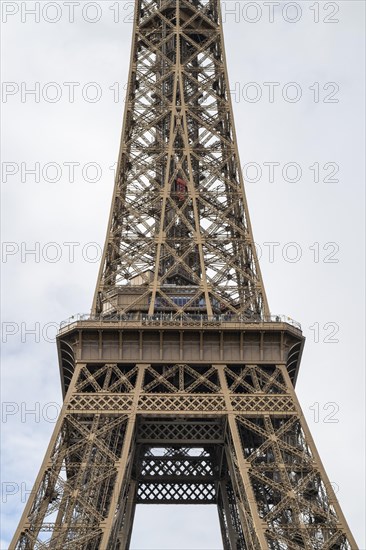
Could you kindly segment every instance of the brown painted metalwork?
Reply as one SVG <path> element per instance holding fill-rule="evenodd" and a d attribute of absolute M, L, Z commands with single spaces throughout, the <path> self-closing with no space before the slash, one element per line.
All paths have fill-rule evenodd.
<path fill-rule="evenodd" d="M 256 254 L 241 174 L 226 67 L 219 0 L 137 0 L 127 98 L 118 168 L 104 252 L 91 315 L 73 318 L 59 329 L 58 344 L 64 404 L 41 468 L 10 549 L 128 550 L 136 504 L 217 504 L 224 550 L 353 550 L 357 548 L 318 455 L 294 391 L 304 340 L 299 326 L 290 319 L 270 315 Z"/>

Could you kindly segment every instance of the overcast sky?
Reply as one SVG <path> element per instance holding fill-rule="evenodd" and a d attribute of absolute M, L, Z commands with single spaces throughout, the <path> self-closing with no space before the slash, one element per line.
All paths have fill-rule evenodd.
<path fill-rule="evenodd" d="M 339 2 L 224 2 L 226 46 L 237 131 L 251 217 L 271 310 L 298 319 L 307 339 L 296 389 L 320 454 L 360 549 L 365 549 L 364 512 L 364 262 L 364 1 Z M 40 2 L 39 22 L 26 10 L 37 8 L 35 2 L 2 2 L 2 194 L 3 284 L 2 331 L 3 350 L 1 374 L 3 407 L 2 432 L 3 516 L 1 550 L 7 548 L 44 455 L 61 399 L 56 347 L 52 340 L 55 324 L 73 314 L 90 310 L 109 210 L 122 121 L 124 87 L 128 70 L 133 2 L 75 2 L 73 22 L 69 22 L 72 9 L 63 2 Z M 138 507 L 132 543 L 133 550 L 222 549 L 216 508 Z M 36 167 L 36 175 L 26 171 Z M 26 333 L 34 327 L 37 334 Z"/>

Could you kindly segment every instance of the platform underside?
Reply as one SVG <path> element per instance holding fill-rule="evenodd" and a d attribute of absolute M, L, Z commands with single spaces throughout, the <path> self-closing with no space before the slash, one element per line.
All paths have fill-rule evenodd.
<path fill-rule="evenodd" d="M 296 383 L 304 341 L 301 330 L 287 323 L 281 322 L 252 323 L 198 322 L 186 322 L 178 321 L 164 322 L 160 321 L 138 322 L 78 321 L 70 324 L 64 328 L 58 338 L 59 359 L 62 387 L 65 394 L 73 374 L 76 362 L 86 362 L 98 365 L 107 362 L 114 362 L 125 365 L 138 363 L 147 364 L 165 364 L 184 363 L 189 365 L 226 364 L 282 364 L 286 365 L 292 384 Z"/>

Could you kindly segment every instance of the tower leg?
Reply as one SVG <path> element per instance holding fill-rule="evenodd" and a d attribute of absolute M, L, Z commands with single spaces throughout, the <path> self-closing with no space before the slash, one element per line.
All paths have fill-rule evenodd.
<path fill-rule="evenodd" d="M 81 365 L 75 369 L 75 370 L 66 396 L 43 461 L 39 472 L 25 507 L 19 524 L 9 547 L 9 550 L 33 548 L 36 543 L 45 516 L 48 508 L 52 505 L 54 497 L 58 498 L 58 494 L 56 490 L 56 485 L 62 466 L 62 458 L 66 445 L 65 439 L 61 434 L 65 416 L 71 397 L 74 392 Z"/>
<path fill-rule="evenodd" d="M 344 515 L 324 467 L 310 431 L 293 386 L 286 368 L 282 366 L 282 373 L 296 408 L 300 424 L 310 449 L 320 475 L 321 480 L 324 485 L 324 498 L 327 502 L 326 504 L 330 509 L 334 509 L 335 515 L 338 519 L 338 527 L 342 526 L 344 535 L 340 537 L 340 531 L 335 531 L 328 542 L 327 548 L 336 550 L 338 548 L 347 549 L 349 548 L 357 550 L 358 547 Z M 334 538 L 334 546 L 332 546 L 331 538 Z"/>
<path fill-rule="evenodd" d="M 118 539 L 119 544 L 118 548 L 121 550 L 128 550 L 130 546 L 133 524 L 136 506 L 136 502 L 137 484 L 135 480 L 131 480 L 128 493 L 125 514 L 125 518 L 123 522 L 123 526 Z"/>
<path fill-rule="evenodd" d="M 224 550 L 237 550 L 238 546 L 239 536 L 233 522 L 232 512 L 229 501 L 227 486 L 230 480 L 226 479 L 219 483 L 218 505 L 218 510 Z"/>
<path fill-rule="evenodd" d="M 235 367 L 228 365 L 222 370 L 219 366 L 221 384 L 227 399 L 228 421 L 230 432 L 228 440 L 229 454 L 228 461 L 230 473 L 235 481 L 234 489 L 242 519 L 245 540 L 249 548 L 255 548 L 258 540 L 260 549 L 279 550 L 284 548 L 312 550 L 317 547 L 323 550 L 355 550 L 357 546 L 350 532 L 323 467 L 301 410 L 285 365 Z M 250 392 L 253 396 L 253 404 L 250 406 Z"/>
<path fill-rule="evenodd" d="M 132 405 L 132 412 L 129 419 L 122 454 L 117 467 L 117 476 L 112 495 L 112 503 L 103 530 L 103 534 L 100 547 L 113 550 L 117 547 L 118 536 L 121 529 L 125 532 L 130 532 L 130 520 L 131 518 L 129 497 L 131 484 L 130 479 L 135 448 L 133 439 L 136 425 L 136 410 L 144 377 L 145 365 L 137 365 L 138 371 L 134 395 Z M 114 503 L 118 503 L 117 508 Z"/>
<path fill-rule="evenodd" d="M 232 408 L 229 389 L 227 383 L 223 366 L 218 365 L 217 368 L 221 387 L 224 393 L 228 415 L 228 428 L 226 448 L 226 453 L 230 475 L 233 482 L 233 489 L 235 494 L 245 540 L 251 549 L 268 550 L 268 547 L 264 531 L 265 524 L 260 519 L 252 486 L 250 482 L 248 473 L 249 465 L 243 456 L 243 452 L 237 428 L 236 421 Z"/>
<path fill-rule="evenodd" d="M 85 365 L 78 364 L 76 368 L 57 424 L 39 474 L 18 528 L 10 545 L 11 550 L 50 548 L 54 550 L 72 550 L 76 548 L 92 550 L 108 549 L 113 550 L 118 549 L 118 535 L 125 530 L 128 543 L 132 527 L 133 506 L 128 497 L 134 452 L 134 438 L 136 418 L 136 406 L 139 396 L 145 366 L 137 365 L 126 374 L 115 365 L 106 365 L 88 370 Z M 118 399 L 117 394 L 107 392 L 118 384 L 129 384 L 136 392 L 126 395 L 128 405 L 124 410 L 117 407 L 112 412 L 107 408 L 110 400 Z M 135 377 L 133 385 L 128 381 L 128 377 Z"/>

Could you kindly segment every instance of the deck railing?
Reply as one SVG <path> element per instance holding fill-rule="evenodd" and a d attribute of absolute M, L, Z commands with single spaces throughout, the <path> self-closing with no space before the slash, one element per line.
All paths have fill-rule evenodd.
<path fill-rule="evenodd" d="M 73 324 L 81 322 L 105 325 L 109 323 L 124 326 L 131 324 L 139 324 L 143 326 L 149 326 L 153 325 L 162 326 L 197 326 L 239 324 L 244 324 L 286 323 L 301 331 L 301 324 L 288 316 L 281 314 L 264 317 L 247 317 L 232 315 L 196 315 L 192 314 L 176 315 L 159 313 L 152 315 L 141 313 L 129 313 L 122 315 L 106 315 L 76 314 L 64 321 L 60 323 L 59 333 L 69 330 Z"/>

